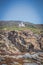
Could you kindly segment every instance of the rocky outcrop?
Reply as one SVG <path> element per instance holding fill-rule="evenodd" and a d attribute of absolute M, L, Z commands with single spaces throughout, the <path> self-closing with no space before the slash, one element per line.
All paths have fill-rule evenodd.
<path fill-rule="evenodd" d="M 11 65 L 9 64 L 16 65 L 23 65 L 24 62 L 28 63 L 29 61 L 31 64 L 35 62 L 36 63 L 40 65 L 43 63 L 43 52 L 39 52 L 39 51 L 43 51 L 43 34 L 35 34 L 31 31 L 30 30 L 18 31 L 14 30 L 16 31 L 0 31 L 0 64 L 3 65 L 1 64 L 6 64 Z M 23 53 L 22 54 L 22 52 L 23 52 Z"/>
<path fill-rule="evenodd" d="M 43 34 L 39 34 L 39 35 L 38 34 L 34 34 L 32 31 L 29 30 L 24 30 L 24 31 L 23 30 L 22 31 L 16 31 L 16 30 L 15 31 L 3 31 L 4 32 L 0 31 L 0 45 L 1 47 L 3 46 L 6 45 L 3 49 L 5 49 L 5 47 L 6 47 L 7 50 L 9 50 L 9 51 L 14 53 L 15 51 L 19 51 L 20 52 L 38 51 L 39 50 L 39 51 L 42 51 L 43 50 Z M 1 45 L 3 45 L 1 46 Z"/>

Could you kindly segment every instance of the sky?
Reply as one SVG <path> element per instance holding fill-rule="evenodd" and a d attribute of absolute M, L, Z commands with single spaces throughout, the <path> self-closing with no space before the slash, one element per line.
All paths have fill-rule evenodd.
<path fill-rule="evenodd" d="M 43 0 L 0 0 L 0 20 L 6 20 L 4 21 L 15 20 L 13 21 L 17 20 L 15 21 L 21 21 L 30 22 L 36 24 L 43 24 Z"/>

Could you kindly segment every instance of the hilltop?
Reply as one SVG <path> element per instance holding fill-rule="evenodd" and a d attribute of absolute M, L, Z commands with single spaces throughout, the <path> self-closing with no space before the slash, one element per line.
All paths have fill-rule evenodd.
<path fill-rule="evenodd" d="M 18 21 L 0 21 L 0 30 L 10 30 L 8 31 L 17 30 L 30 30 L 35 33 L 40 34 L 42 33 L 43 35 L 43 24 L 35 24 L 28 22 Z M 19 24 L 22 22 L 25 24 L 25 27 L 19 27 Z"/>
<path fill-rule="evenodd" d="M 29 27 L 27 26 L 38 28 L 43 28 L 43 24 L 34 24 L 29 22 L 19 21 L 0 21 L 0 26 L 4 26 L 2 27 L 7 26 L 5 27 L 10 26 L 19 26 L 17 25 L 22 22 L 26 25 L 25 26 Z"/>

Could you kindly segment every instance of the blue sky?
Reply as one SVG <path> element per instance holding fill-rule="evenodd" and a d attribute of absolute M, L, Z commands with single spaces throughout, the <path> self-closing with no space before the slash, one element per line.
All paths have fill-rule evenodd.
<path fill-rule="evenodd" d="M 0 20 L 14 20 L 25 21 L 37 24 L 43 24 L 43 0 L 0 0 Z"/>

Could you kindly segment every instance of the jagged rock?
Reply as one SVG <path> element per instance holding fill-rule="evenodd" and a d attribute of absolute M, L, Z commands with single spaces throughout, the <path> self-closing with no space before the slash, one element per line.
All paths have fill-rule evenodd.
<path fill-rule="evenodd" d="M 20 52 L 27 52 L 28 50 L 28 52 L 32 50 L 32 51 L 35 50 L 42 50 L 43 48 L 43 36 L 42 35 L 34 34 L 33 33 L 33 32 L 29 30 L 19 31 L 13 30 L 15 31 L 4 31 L 6 32 L 1 31 L 0 34 L 0 41 L 1 39 L 0 44 L 1 45 L 3 45 L 1 46 L 6 45 L 5 47 L 7 48 L 3 48 L 11 51 L 9 52 L 15 52 L 15 47 L 17 52 L 17 48 Z M 2 40 L 3 40 L 3 41 L 2 42 Z M 1 43 L 2 43 L 3 44 L 1 44 Z"/>

